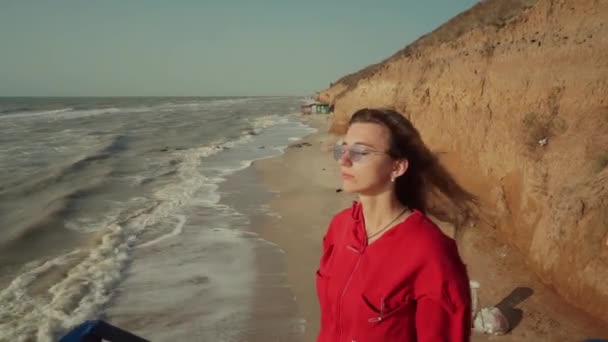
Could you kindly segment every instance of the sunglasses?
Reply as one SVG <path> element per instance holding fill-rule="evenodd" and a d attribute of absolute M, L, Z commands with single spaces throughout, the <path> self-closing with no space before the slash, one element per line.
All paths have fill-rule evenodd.
<path fill-rule="evenodd" d="M 347 147 L 343 145 L 334 145 L 334 160 L 338 161 L 347 153 L 348 158 L 353 162 L 358 162 L 362 160 L 366 156 L 370 154 L 389 154 L 386 152 L 371 150 L 366 148 L 360 145 L 354 145 L 350 147 Z"/>

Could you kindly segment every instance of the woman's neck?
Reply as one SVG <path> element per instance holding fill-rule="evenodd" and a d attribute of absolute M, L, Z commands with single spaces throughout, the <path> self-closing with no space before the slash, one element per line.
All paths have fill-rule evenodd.
<path fill-rule="evenodd" d="M 381 229 L 392 220 L 396 218 L 405 208 L 397 199 L 393 191 L 388 191 L 370 196 L 359 195 L 359 198 L 363 208 L 363 214 L 366 228 L 368 235 L 374 234 L 376 232 Z"/>

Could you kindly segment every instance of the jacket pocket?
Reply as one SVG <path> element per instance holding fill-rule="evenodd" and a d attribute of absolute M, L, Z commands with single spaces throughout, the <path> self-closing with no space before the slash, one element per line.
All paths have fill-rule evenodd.
<path fill-rule="evenodd" d="M 366 309 L 365 311 L 367 315 L 367 322 L 372 323 L 377 323 L 385 321 L 394 316 L 401 316 L 403 315 L 410 316 L 414 315 L 415 302 L 409 297 L 401 300 L 397 300 L 394 298 L 386 298 L 382 296 L 376 297 L 372 297 L 362 293 L 362 300 Z"/>

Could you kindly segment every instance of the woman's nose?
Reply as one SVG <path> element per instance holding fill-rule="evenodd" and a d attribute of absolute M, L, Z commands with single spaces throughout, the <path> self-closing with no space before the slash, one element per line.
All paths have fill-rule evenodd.
<path fill-rule="evenodd" d="M 340 165 L 344 166 L 348 166 L 352 164 L 352 162 L 350 158 L 348 150 L 344 150 L 338 161 Z"/>

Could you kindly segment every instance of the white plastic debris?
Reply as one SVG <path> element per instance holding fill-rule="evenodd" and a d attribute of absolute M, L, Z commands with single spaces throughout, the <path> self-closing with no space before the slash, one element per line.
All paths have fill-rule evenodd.
<path fill-rule="evenodd" d="M 538 144 L 542 147 L 544 147 L 546 144 L 547 146 L 548 140 L 547 138 L 542 138 L 544 139 L 540 139 L 538 142 Z"/>
<path fill-rule="evenodd" d="M 507 333 L 510 329 L 508 320 L 498 308 L 494 307 L 486 307 L 479 310 L 479 302 L 478 291 L 480 288 L 480 283 L 474 280 L 470 280 L 469 285 L 470 285 L 472 306 L 471 305 L 472 313 L 473 327 L 475 331 L 482 333 L 496 335 L 501 335 Z"/>
<path fill-rule="evenodd" d="M 475 331 L 487 334 L 496 335 L 501 335 L 506 334 L 509 330 L 509 324 L 507 319 L 504 315 L 498 308 L 494 307 L 489 307 L 485 308 L 482 308 L 477 314 L 474 320 L 474 327 Z"/>
<path fill-rule="evenodd" d="M 470 280 L 470 287 L 471 295 L 472 307 L 471 305 L 472 313 L 472 319 L 474 320 L 478 310 L 478 296 L 477 292 L 480 287 L 480 283 L 474 280 Z"/>

